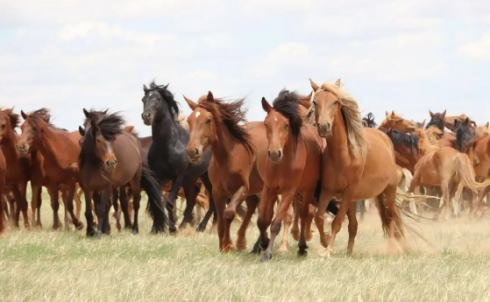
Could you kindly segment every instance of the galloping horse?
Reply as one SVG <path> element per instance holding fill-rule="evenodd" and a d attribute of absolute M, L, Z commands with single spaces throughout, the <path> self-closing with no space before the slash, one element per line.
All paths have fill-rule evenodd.
<path fill-rule="evenodd" d="M 228 103 L 214 97 L 209 91 L 208 94 L 200 97 L 197 104 L 184 96 L 185 100 L 193 112 L 188 116 L 188 123 L 190 128 L 189 141 L 187 145 L 187 157 L 192 164 L 198 164 L 202 162 L 205 153 L 209 148 L 213 154 L 208 168 L 209 178 L 213 186 L 212 194 L 216 207 L 218 223 L 219 249 L 227 252 L 234 250 L 230 232 L 230 227 L 236 213 L 236 209 L 246 198 L 247 204 L 247 213 L 238 232 L 237 248 L 243 252 L 246 248 L 246 229 L 257 206 L 258 198 L 254 195 L 262 191 L 263 183 L 256 167 L 256 157 L 266 154 L 267 150 L 265 147 L 267 139 L 262 123 L 250 123 L 245 127 L 240 126 L 239 122 L 245 122 L 245 112 L 242 108 L 244 99 Z M 231 197 L 231 201 L 226 209 L 227 197 Z"/>
<path fill-rule="evenodd" d="M 130 183 L 133 193 L 134 215 L 132 230 L 134 234 L 139 232 L 138 215 L 141 187 L 145 190 L 148 196 L 148 208 L 154 220 L 152 232 L 162 231 L 166 217 L 161 203 L 162 197 L 159 183 L 151 174 L 150 170 L 142 167 L 141 147 L 136 136 L 123 129 L 124 120 L 117 113 L 101 116 L 98 120 L 90 120 L 91 128 L 86 130 L 79 158 L 80 178 L 84 192 L 86 203 L 87 236 L 100 236 L 109 222 L 109 211 L 114 188 L 122 187 Z M 102 192 L 101 201 L 96 203 L 96 209 L 98 221 L 97 231 L 94 235 L 91 198 L 94 191 Z"/>
<path fill-rule="evenodd" d="M 172 181 L 172 187 L 168 198 L 167 207 L 169 219 L 169 228 L 170 232 L 176 232 L 175 223 L 176 223 L 173 211 L 175 200 L 180 187 L 184 188 L 186 198 L 187 206 L 184 212 L 184 218 L 179 228 L 184 228 L 188 223 L 192 222 L 194 205 L 198 191 L 195 185 L 198 178 L 201 178 L 208 192 L 212 192 L 212 186 L 207 173 L 212 154 L 210 149 L 203 154 L 202 161 L 198 164 L 191 164 L 186 154 L 186 149 L 189 139 L 189 132 L 175 119 L 179 114 L 179 107 L 172 93 L 167 89 L 169 85 L 163 86 L 159 86 L 152 82 L 149 88 L 143 84 L 144 95 L 142 99 L 143 105 L 143 109 L 142 118 L 145 124 L 152 127 L 152 131 L 153 143 L 148 152 L 148 160 L 150 168 L 155 172 L 161 182 Z M 210 208 L 215 205 L 210 195 Z"/>
<path fill-rule="evenodd" d="M 7 170 L 5 158 L 0 148 L 0 192 L 3 193 L 5 188 L 5 182 L 6 170 Z M 0 199 L 0 237 L 4 237 L 4 228 L 5 230 L 4 223 L 4 203 L 3 199 L 4 198 Z"/>
<path fill-rule="evenodd" d="M 271 106 L 266 99 L 262 97 L 262 106 L 267 115 L 264 122 L 268 143 L 268 152 L 257 156 L 257 167 L 264 184 L 260 200 L 259 217 L 257 223 L 260 230 L 259 244 L 262 248 L 267 247 L 261 261 L 267 261 L 272 258 L 274 241 L 280 230 L 282 221 L 286 214 L 296 194 L 301 192 L 303 196 L 299 211 L 301 219 L 301 225 L 299 245 L 299 255 L 307 255 L 306 232 L 306 221 L 309 209 L 309 205 L 314 195 L 319 180 L 322 148 L 322 142 L 311 125 L 303 124 L 303 120 L 299 110 L 299 98 L 297 94 L 286 90 L 282 90 Z M 279 193 L 281 197 L 277 213 L 273 221 L 273 204 Z M 271 239 L 267 238 L 267 229 L 271 224 Z"/>
<path fill-rule="evenodd" d="M 349 220 L 349 237 L 347 252 L 352 253 L 357 230 L 356 209 L 350 205 L 356 200 L 361 200 L 376 197 L 376 203 L 381 219 L 384 232 L 389 234 L 391 242 L 394 238 L 401 239 L 403 235 L 403 225 L 396 207 L 395 201 L 397 193 L 397 171 L 395 160 L 394 147 L 387 135 L 377 129 L 363 128 L 358 108 L 356 101 L 340 88 L 340 79 L 334 84 L 325 83 L 319 86 L 310 79 L 310 83 L 314 93 L 312 110 L 319 136 L 327 138 L 327 148 L 323 154 L 321 179 L 322 183 L 322 189 L 319 206 L 315 217 L 315 221 L 319 231 L 322 245 L 327 248 L 327 256 L 333 251 L 336 235 L 340 231 L 343 219 L 347 213 Z M 341 202 L 339 212 L 332 222 L 332 235 L 328 239 L 324 231 L 324 219 L 323 215 L 330 199 L 335 196 L 341 197 Z"/>
<path fill-rule="evenodd" d="M 60 225 L 58 213 L 59 205 L 59 191 L 60 185 L 66 185 L 67 195 L 66 207 L 71 217 L 72 222 L 77 229 L 82 229 L 83 225 L 78 219 L 74 213 L 73 200 L 79 173 L 78 174 L 77 159 L 80 151 L 80 147 L 78 143 L 80 136 L 78 132 L 68 132 L 63 129 L 59 129 L 46 122 L 44 115 L 36 113 L 25 114 L 22 110 L 21 114 L 25 121 L 21 126 L 22 132 L 16 146 L 18 151 L 21 156 L 29 156 L 32 147 L 40 152 L 43 157 L 43 167 L 48 180 L 47 186 L 51 201 L 54 216 L 53 229 L 57 229 Z"/>

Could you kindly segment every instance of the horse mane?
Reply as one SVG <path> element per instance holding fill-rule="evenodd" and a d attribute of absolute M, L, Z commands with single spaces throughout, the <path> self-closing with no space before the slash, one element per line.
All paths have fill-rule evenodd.
<path fill-rule="evenodd" d="M 376 128 L 377 126 L 374 115 L 372 112 L 370 112 L 363 118 L 362 119 L 363 126 L 369 128 Z"/>
<path fill-rule="evenodd" d="M 98 111 L 91 108 L 88 112 L 87 110 L 88 113 L 84 121 L 84 124 L 93 120 L 93 121 L 98 122 L 103 116 L 107 114 L 107 110 L 103 111 Z"/>
<path fill-rule="evenodd" d="M 283 115 L 288 119 L 292 134 L 295 139 L 299 136 L 303 121 L 299 111 L 299 95 L 295 91 L 291 91 L 284 89 L 282 89 L 274 100 L 272 106 L 273 109 Z"/>
<path fill-rule="evenodd" d="M 174 119 L 174 120 L 179 116 L 180 112 L 179 106 L 177 102 L 176 102 L 173 94 L 167 89 L 168 85 L 158 85 L 153 81 L 152 81 L 149 86 L 149 91 L 156 91 L 160 95 L 162 99 L 169 107 L 169 111 L 171 115 L 172 119 Z"/>
<path fill-rule="evenodd" d="M 442 138 L 443 132 L 441 129 L 436 126 L 432 126 L 430 127 L 425 129 L 425 133 L 427 134 L 427 137 L 430 142 L 430 143 L 435 145 L 438 143 L 437 141 Z"/>
<path fill-rule="evenodd" d="M 117 112 L 110 114 L 106 114 L 102 116 L 97 120 L 89 120 L 98 124 L 99 130 L 101 134 L 105 140 L 111 140 L 124 131 L 125 119 Z M 91 131 L 86 131 L 86 135 L 90 139 L 84 139 L 83 143 L 79 157 L 79 164 L 80 168 L 84 167 L 86 164 L 90 164 L 94 166 L 98 165 L 101 161 L 95 154 L 95 140 L 94 133 L 91 129 Z M 97 118 L 97 115 L 93 115 L 94 118 Z"/>
<path fill-rule="evenodd" d="M 419 152 L 419 136 L 412 135 L 407 133 L 404 133 L 396 129 L 391 129 L 385 133 L 388 135 L 395 146 L 400 146 L 402 145 L 409 148 L 413 154 L 418 154 Z"/>
<path fill-rule="evenodd" d="M 471 121 L 471 120 L 468 119 L 468 125 L 464 122 L 456 120 L 455 125 L 455 133 L 456 139 L 455 143 L 458 150 L 462 153 L 464 146 L 472 141 L 476 135 L 476 129 L 474 128 L 470 125 Z"/>
<path fill-rule="evenodd" d="M 47 126 L 60 131 L 68 132 L 68 130 L 64 128 L 61 128 L 55 125 L 50 121 L 51 117 L 50 113 L 50 109 L 44 107 L 33 111 L 28 114 L 29 117 L 34 116 L 36 116 L 42 119 L 47 125 Z"/>
<path fill-rule="evenodd" d="M 300 96 L 299 99 L 299 104 L 303 106 L 307 109 L 309 109 L 311 106 L 311 97 L 308 96 L 310 95 L 305 95 L 307 96 Z"/>
<path fill-rule="evenodd" d="M 347 130 L 347 135 L 349 146 L 354 154 L 358 154 L 363 158 L 367 156 L 368 148 L 368 142 L 365 136 L 364 128 L 362 122 L 358 105 L 356 101 L 344 90 L 334 84 L 324 82 L 321 86 L 321 89 L 332 93 L 338 97 L 341 105 L 341 110 Z M 314 112 L 316 106 L 312 106 L 312 112 Z M 311 112 L 310 115 L 315 116 Z"/>
<path fill-rule="evenodd" d="M 238 124 L 241 122 L 247 123 L 246 116 L 247 110 L 243 108 L 243 105 L 245 100 L 244 98 L 240 99 L 230 102 L 225 102 L 225 99 L 214 98 L 213 101 L 208 101 L 208 98 L 204 98 L 199 102 L 199 106 L 206 110 L 210 112 L 215 112 L 216 109 L 218 114 L 221 119 L 228 130 L 232 136 L 242 143 L 250 154 L 254 154 L 254 151 L 251 143 L 250 134 L 245 130 L 246 129 Z"/>
<path fill-rule="evenodd" d="M 5 110 L 0 109 L 1 114 L 3 114 L 7 115 L 10 121 L 11 126 L 12 130 L 19 126 L 20 122 L 20 115 L 13 112 L 13 109 L 3 109 Z"/>
<path fill-rule="evenodd" d="M 441 116 L 441 113 L 435 113 L 434 115 L 426 126 L 425 130 L 426 129 L 428 129 L 433 126 L 436 127 L 442 131 L 444 130 L 444 120 Z"/>

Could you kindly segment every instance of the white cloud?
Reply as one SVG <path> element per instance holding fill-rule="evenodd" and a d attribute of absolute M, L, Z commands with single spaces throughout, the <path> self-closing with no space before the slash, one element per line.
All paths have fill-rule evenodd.
<path fill-rule="evenodd" d="M 481 38 L 475 41 L 470 42 L 460 47 L 458 53 L 463 56 L 476 61 L 486 61 L 490 62 L 490 32 L 486 32 Z"/>

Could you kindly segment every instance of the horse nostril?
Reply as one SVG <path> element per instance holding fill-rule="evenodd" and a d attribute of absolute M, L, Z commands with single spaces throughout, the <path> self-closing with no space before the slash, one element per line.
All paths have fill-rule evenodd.
<path fill-rule="evenodd" d="M 196 157 L 199 153 L 199 151 L 196 147 L 194 150 L 195 152 Z"/>
<path fill-rule="evenodd" d="M 148 112 L 146 115 L 148 118 L 151 117 L 151 113 Z"/>
<path fill-rule="evenodd" d="M 279 149 L 278 154 L 279 159 L 282 155 L 282 153 Z"/>
<path fill-rule="evenodd" d="M 270 149 L 268 152 L 268 155 L 270 158 L 271 154 Z"/>

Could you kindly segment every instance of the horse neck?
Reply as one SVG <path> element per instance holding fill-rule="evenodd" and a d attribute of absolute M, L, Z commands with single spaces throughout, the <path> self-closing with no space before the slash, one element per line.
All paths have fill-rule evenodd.
<path fill-rule="evenodd" d="M 40 152 L 44 159 L 44 161 L 57 164 L 60 168 L 66 168 L 73 163 L 62 162 L 63 158 L 61 158 L 60 154 L 60 150 L 66 149 L 72 143 L 68 136 L 68 132 L 56 132 L 48 127 L 46 127 L 39 143 L 36 149 Z M 73 160 L 76 162 L 76 159 Z"/>
<path fill-rule="evenodd" d="M 20 158 L 16 150 L 15 146 L 18 138 L 17 133 L 16 133 L 12 131 L 8 138 L 4 137 L 2 142 L 1 145 L 1 149 L 7 161 L 14 161 L 19 159 Z"/>
<path fill-rule="evenodd" d="M 334 119 L 332 127 L 332 135 L 327 138 L 327 148 L 328 150 L 327 155 L 338 162 L 338 160 L 347 160 L 350 158 L 351 152 L 348 142 L 347 131 L 346 122 L 345 124 L 344 118 L 340 110 L 339 110 Z"/>
<path fill-rule="evenodd" d="M 416 132 L 419 136 L 419 149 L 423 155 L 429 152 L 439 149 L 438 145 L 435 145 L 431 143 L 426 132 L 426 130 L 420 129 L 421 130 Z"/>
<path fill-rule="evenodd" d="M 174 140 L 178 135 L 177 131 L 177 126 L 178 122 L 173 119 L 170 113 L 170 109 L 167 105 L 167 108 L 163 109 L 155 118 L 152 125 L 152 136 L 155 140 L 155 138 L 161 139 L 168 142 Z"/>
<path fill-rule="evenodd" d="M 222 121 L 216 122 L 216 135 L 215 139 L 211 143 L 211 148 L 214 158 L 219 161 L 223 160 L 227 160 L 232 153 L 233 148 L 238 142 L 233 138 L 231 134 Z"/>

